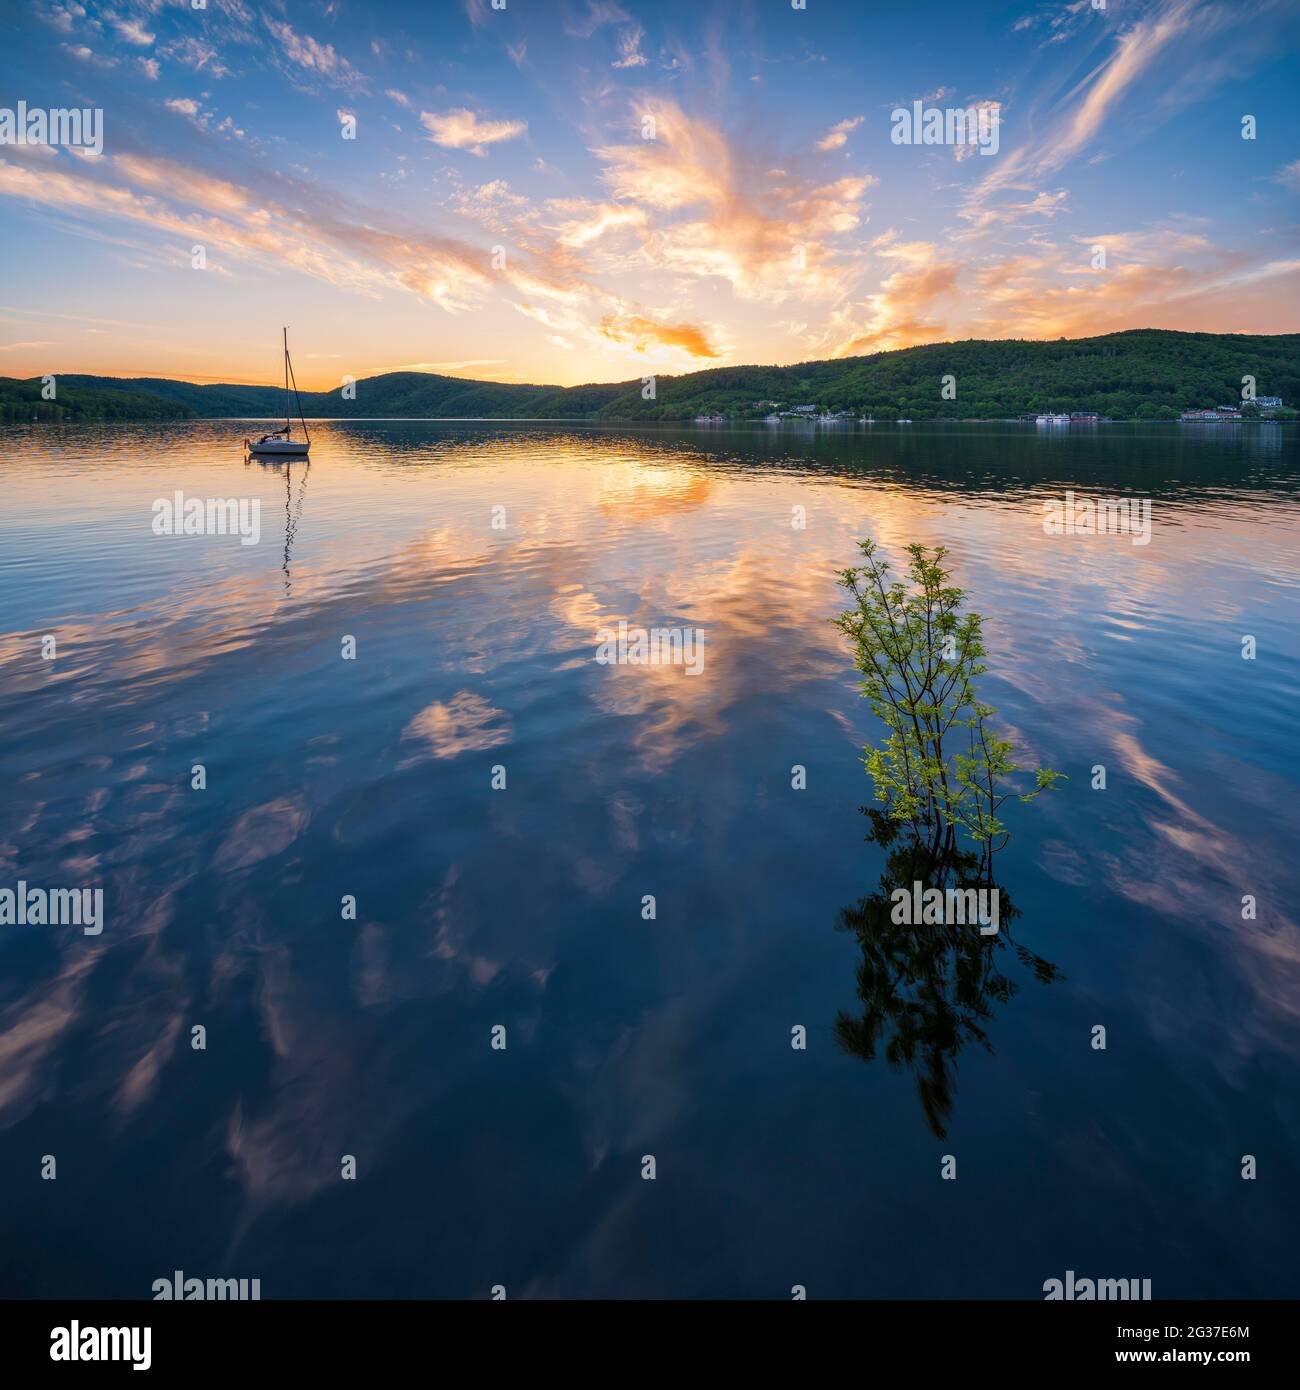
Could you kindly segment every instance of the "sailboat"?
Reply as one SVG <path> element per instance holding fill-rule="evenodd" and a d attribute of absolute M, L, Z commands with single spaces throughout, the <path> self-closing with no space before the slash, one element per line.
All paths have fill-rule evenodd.
<path fill-rule="evenodd" d="M 303 416 L 287 344 L 287 326 L 284 330 L 285 406 L 286 422 L 283 429 L 263 435 L 256 440 L 245 439 L 245 446 L 250 455 L 303 457 L 309 453 L 310 439 Z M 298 404 L 298 411 L 304 439 L 298 441 L 292 437 L 290 414 L 290 384 L 291 380 L 294 399 Z"/>

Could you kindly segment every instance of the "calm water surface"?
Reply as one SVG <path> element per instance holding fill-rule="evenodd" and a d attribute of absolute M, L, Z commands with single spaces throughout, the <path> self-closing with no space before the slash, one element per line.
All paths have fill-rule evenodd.
<path fill-rule="evenodd" d="M 316 425 L 311 467 L 245 464 L 238 421 L 158 426 L 17 427 L 0 436 L 0 885 L 103 886 L 106 928 L 0 927 L 0 1293 L 144 1298 L 164 1275 L 260 1277 L 264 1297 L 323 1296 L 626 1296 L 929 1296 L 1038 1297 L 1051 1276 L 1148 1277 L 1156 1297 L 1300 1295 L 1296 1185 L 1300 1114 L 1300 966 L 1296 698 L 1300 682 L 1300 450 L 1293 428 L 1135 426 L 1049 433 L 1011 426 L 682 431 L 374 422 Z M 859 942 L 836 924 L 881 878 L 883 852 L 867 839 L 861 746 L 878 733 L 831 618 L 841 604 L 834 577 L 868 535 L 897 559 L 907 542 L 941 543 L 988 628 L 986 694 L 1023 753 L 1071 779 L 1012 818 L 998 877 L 1021 911 L 979 1009 L 984 1040 L 947 1037 L 941 1006 L 899 977 L 900 1015 L 931 1044 L 897 1066 L 842 1049 L 836 1019 L 861 1019 Z M 1045 537 L 1041 505 L 1066 491 L 1153 499 L 1153 539 Z M 260 498 L 262 539 L 153 536 L 153 503 L 180 488 L 187 496 Z M 703 629 L 704 671 L 596 664 L 596 632 L 618 623 Z M 1040 983 L 1015 947 L 1051 961 L 1061 978 Z"/>

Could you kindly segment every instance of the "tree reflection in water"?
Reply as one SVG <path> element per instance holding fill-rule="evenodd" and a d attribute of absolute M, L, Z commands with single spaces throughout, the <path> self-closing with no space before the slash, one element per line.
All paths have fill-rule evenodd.
<path fill-rule="evenodd" d="M 1020 916 L 1004 889 L 999 889 L 1000 919 L 997 934 L 981 935 L 978 924 L 953 925 L 895 922 L 893 892 L 919 883 L 928 888 L 993 889 L 991 873 L 981 871 L 981 855 L 953 849 L 938 852 L 875 808 L 862 808 L 873 824 L 867 838 L 887 850 L 885 870 L 875 891 L 841 910 L 836 929 L 854 933 L 863 956 L 855 978 L 862 1014 L 840 1012 L 835 1025 L 835 1038 L 846 1051 L 870 1062 L 881 1056 L 893 1067 L 913 1071 L 925 1119 L 936 1137 L 945 1138 L 956 1091 L 957 1057 L 971 1041 L 993 1053 L 987 1029 L 997 1010 L 1015 995 L 1019 986 L 1005 970 L 1013 964 L 1006 952 L 1009 946 L 1022 968 L 1044 985 L 1063 978 L 1057 967 L 1013 940 L 1007 925 Z"/>

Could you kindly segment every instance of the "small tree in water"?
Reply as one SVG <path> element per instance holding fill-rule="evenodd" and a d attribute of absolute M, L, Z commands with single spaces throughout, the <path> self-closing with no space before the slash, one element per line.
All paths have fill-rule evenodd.
<path fill-rule="evenodd" d="M 859 543 L 866 564 L 841 571 L 838 579 L 855 604 L 832 621 L 855 644 L 863 694 L 889 731 L 881 745 L 868 748 L 865 764 L 887 819 L 908 827 L 935 862 L 956 854 L 958 831 L 979 845 L 979 877 L 991 878 L 991 857 L 1010 836 L 998 813 L 1013 792 L 1001 789 L 1004 778 L 1020 770 L 1012 760 L 1013 744 L 992 735 L 985 726 L 996 710 L 978 699 L 974 681 L 985 672 L 981 615 L 962 611 L 966 593 L 948 583 L 945 547 L 908 546 L 910 584 L 888 580 L 889 567 L 870 538 Z M 1033 789 L 1018 796 L 1027 803 L 1063 775 L 1039 768 Z"/>

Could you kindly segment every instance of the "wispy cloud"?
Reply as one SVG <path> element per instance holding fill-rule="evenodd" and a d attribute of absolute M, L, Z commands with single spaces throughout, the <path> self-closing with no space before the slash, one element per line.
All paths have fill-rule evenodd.
<path fill-rule="evenodd" d="M 85 44 L 64 44 L 63 50 L 82 63 L 105 70 L 111 69 L 117 66 L 118 62 L 116 58 L 97 53 Z"/>
<path fill-rule="evenodd" d="M 215 78 L 222 78 L 229 75 L 229 70 L 220 59 L 217 49 L 211 44 L 191 35 L 186 35 L 162 46 L 159 51 L 162 57 L 178 62 L 197 71 L 203 71 Z"/>
<path fill-rule="evenodd" d="M 487 23 L 491 17 L 491 11 L 486 0 L 460 0 L 461 6 L 472 26 L 477 29 Z"/>
<path fill-rule="evenodd" d="M 1171 84 L 1169 51 L 1180 39 L 1203 36 L 1223 20 L 1204 0 L 1164 0 L 1157 9 L 1119 32 L 1108 55 L 1053 104 L 1055 113 L 1042 134 L 1001 155 L 995 166 L 969 194 L 960 216 L 969 223 L 968 236 L 1029 213 L 1050 212 L 1055 203 L 1039 191 L 1040 183 L 1086 151 L 1122 104 L 1132 96 L 1141 80 L 1153 73 L 1167 85 Z M 996 201 L 1005 192 L 1034 195 L 1028 199 L 1019 196 L 1010 208 L 1000 208 Z"/>
<path fill-rule="evenodd" d="M 831 127 L 829 131 L 817 144 L 817 149 L 823 152 L 841 148 L 847 143 L 848 134 L 863 124 L 864 117 L 860 116 L 844 120 Z"/>
<path fill-rule="evenodd" d="M 457 108 L 441 113 L 422 112 L 420 118 L 432 141 L 446 148 L 463 149 L 477 156 L 484 156 L 489 145 L 517 138 L 527 132 L 527 122 L 522 120 L 484 120 L 468 108 Z"/>
<path fill-rule="evenodd" d="M 711 123 L 688 117 L 673 103 L 648 101 L 638 111 L 638 123 L 648 117 L 654 121 L 655 139 L 596 148 L 595 152 L 605 165 L 602 176 L 617 200 L 640 208 L 648 215 L 641 253 L 644 260 L 683 277 L 721 277 L 745 297 L 825 296 L 844 290 L 844 266 L 835 247 L 836 238 L 854 231 L 864 219 L 863 198 L 876 181 L 872 175 L 858 175 L 819 185 L 784 171 L 760 171 Z"/>
<path fill-rule="evenodd" d="M 114 16 L 111 20 L 114 29 L 124 40 L 133 45 L 145 47 L 152 45 L 155 40 L 155 34 L 148 31 L 140 21 L 130 17 Z"/>
<path fill-rule="evenodd" d="M 590 38 L 597 30 L 606 25 L 631 22 L 631 16 L 619 5 L 611 0 L 586 0 L 586 11 L 584 15 L 570 20 L 565 26 L 567 34 L 579 38 Z"/>
<path fill-rule="evenodd" d="M 971 272 L 971 292 L 963 329 L 979 336 L 1085 337 L 1140 325 L 1237 332 L 1241 323 L 1260 317 L 1270 299 L 1292 302 L 1300 283 L 1300 260 L 1272 260 L 1249 252 L 1218 247 L 1202 233 L 1172 223 L 1150 229 L 1079 237 L 1060 246 L 1041 242 L 1033 254 L 990 260 Z M 1090 250 L 1099 244 L 1107 249 L 1106 268 L 1093 267 Z"/>
<path fill-rule="evenodd" d="M 619 36 L 619 47 L 620 57 L 611 64 L 615 69 L 625 69 L 645 67 L 648 60 L 640 51 L 640 45 L 645 33 L 639 25 L 621 32 Z"/>
<path fill-rule="evenodd" d="M 942 256 L 931 241 L 900 241 L 892 230 L 873 240 L 872 248 L 883 263 L 896 267 L 883 279 L 877 292 L 868 296 L 862 306 L 847 305 L 832 318 L 832 329 L 841 335 L 831 350 L 836 357 L 866 354 L 942 339 L 945 335 L 945 322 L 932 316 L 939 302 L 952 297 L 958 285 L 959 267 L 955 260 Z"/>
<path fill-rule="evenodd" d="M 1014 33 L 1035 30 L 1045 31 L 1045 44 L 1055 44 L 1065 42 L 1076 34 L 1081 25 L 1091 16 L 1099 18 L 1104 15 L 1104 6 L 1096 6 L 1093 0 L 1068 0 L 1068 2 L 1047 5 L 1035 12 L 1019 17 L 1012 27 Z"/>
<path fill-rule="evenodd" d="M 550 200 L 548 207 L 561 219 L 554 229 L 559 243 L 568 248 L 580 249 L 596 243 L 609 232 L 620 229 L 644 227 L 649 219 L 646 211 L 638 207 L 577 199 Z"/>
<path fill-rule="evenodd" d="M 423 362 L 403 364 L 397 367 L 383 369 L 390 370 L 440 372 L 455 371 L 505 364 L 510 359 L 496 358 L 482 358 L 457 361 Z"/>
<path fill-rule="evenodd" d="M 1115 52 L 1090 81 L 1080 87 L 1082 98 L 1061 130 L 1055 132 L 1039 157 L 1038 167 L 1043 170 L 1060 167 L 1096 136 L 1111 113 L 1124 99 L 1147 69 L 1159 60 L 1163 51 L 1192 25 L 1198 8 L 1197 0 L 1176 0 L 1150 18 L 1137 23 L 1118 38 Z"/>
<path fill-rule="evenodd" d="M 298 187 L 291 207 L 280 206 L 243 188 L 169 162 L 138 156 L 116 156 L 106 171 L 70 159 L 64 167 L 36 172 L 20 164 L 0 161 L 0 194 L 59 209 L 63 214 L 114 218 L 139 223 L 165 240 L 205 244 L 210 266 L 222 259 L 294 270 L 344 288 L 374 295 L 386 287 L 399 287 L 433 301 L 451 313 L 467 308 L 491 288 L 486 259 L 478 248 L 447 238 L 370 225 L 364 210 L 351 210 L 336 196 L 312 199 L 312 189 Z"/>
<path fill-rule="evenodd" d="M 355 89 L 363 83 L 362 75 L 349 60 L 337 53 L 333 45 L 320 42 L 310 35 L 298 32 L 287 22 L 267 17 L 264 22 L 289 64 L 332 85 Z"/>

